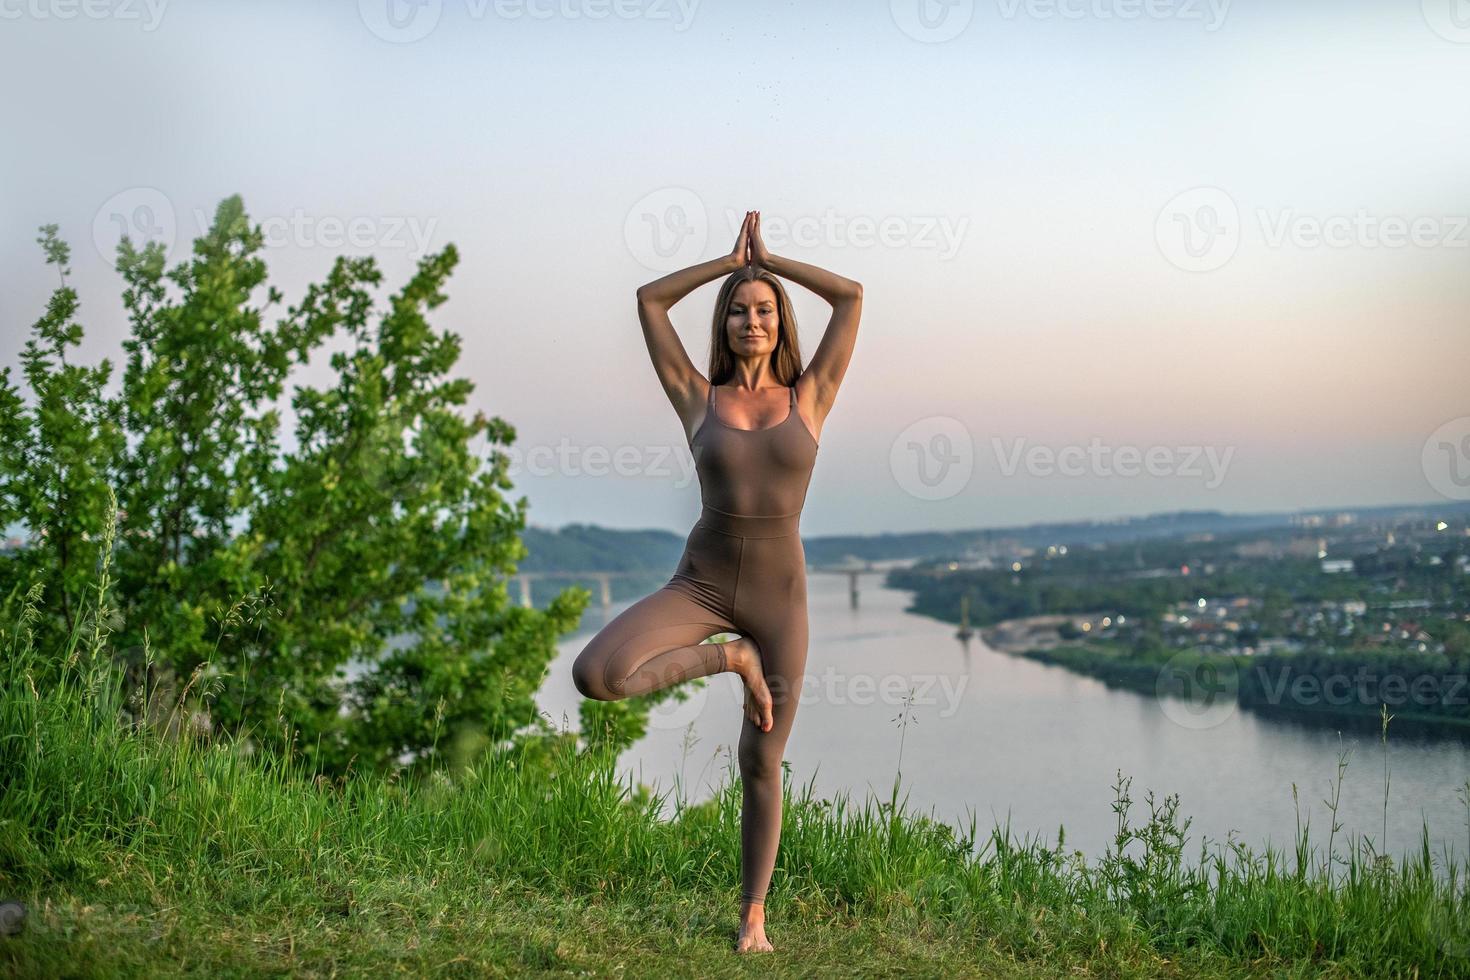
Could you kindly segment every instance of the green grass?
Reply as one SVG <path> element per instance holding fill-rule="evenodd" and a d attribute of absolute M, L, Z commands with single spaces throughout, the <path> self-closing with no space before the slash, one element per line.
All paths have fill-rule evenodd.
<path fill-rule="evenodd" d="M 245 756 L 228 741 L 166 736 L 122 724 L 102 631 L 77 639 L 62 684 L 41 691 L 29 679 L 40 655 L 26 644 L 23 624 L 0 624 L 0 892 L 25 901 L 30 913 L 20 935 L 0 938 L 0 973 L 19 976 L 494 975 L 733 975 L 1178 976 L 1470 976 L 1470 913 L 1462 871 L 1451 864 L 1437 877 L 1426 831 L 1419 853 L 1403 864 L 1331 836 L 1322 855 L 1302 830 L 1293 854 L 1257 854 L 1235 841 L 1188 866 L 1176 798 L 1147 795 L 1148 819 L 1135 826 L 1127 778 L 1115 784 L 1117 836 L 1101 860 L 1015 838 L 1008 827 L 956 829 L 908 811 L 903 799 L 819 799 L 806 786 L 788 787 L 782 846 L 767 909 L 776 954 L 739 957 L 732 952 L 739 887 L 739 784 L 732 772 L 714 798 L 694 806 L 672 799 L 672 817 L 660 819 L 664 801 L 619 782 L 613 757 L 582 750 L 571 735 L 530 740 L 450 776 L 310 780 L 292 760 Z"/>

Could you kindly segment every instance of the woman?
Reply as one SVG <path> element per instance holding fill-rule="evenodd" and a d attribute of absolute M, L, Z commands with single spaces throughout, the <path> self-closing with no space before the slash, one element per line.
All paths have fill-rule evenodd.
<path fill-rule="evenodd" d="M 644 694 L 690 679 L 727 671 L 738 674 L 745 687 L 745 715 L 738 750 L 743 796 L 741 840 L 742 905 L 737 951 L 772 950 L 764 931 L 764 901 L 775 862 L 781 827 L 781 757 L 795 717 L 808 645 L 805 558 L 797 527 L 823 427 L 854 348 L 862 303 L 862 285 L 808 264 L 769 254 L 760 236 L 759 211 L 748 212 L 731 254 L 681 270 L 641 287 L 637 292 L 640 321 L 657 376 L 684 425 L 700 481 L 703 508 L 671 581 L 615 617 L 591 640 L 573 665 L 574 681 L 583 695 L 603 701 Z M 727 275 L 714 308 L 708 381 L 691 363 L 670 322 L 667 312 L 680 298 L 720 275 Z M 776 273 L 808 288 L 832 305 L 833 314 L 811 364 L 803 371 L 793 309 Z M 700 642 L 721 632 L 739 633 L 739 638 L 719 645 Z"/>

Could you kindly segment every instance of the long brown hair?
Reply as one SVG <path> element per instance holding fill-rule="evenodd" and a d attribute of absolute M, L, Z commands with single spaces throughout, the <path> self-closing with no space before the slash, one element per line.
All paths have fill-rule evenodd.
<path fill-rule="evenodd" d="M 777 277 L 763 269 L 758 272 L 748 265 L 730 275 L 723 283 L 714 306 L 709 362 L 709 381 L 715 385 L 723 384 L 734 375 L 735 357 L 729 346 L 726 333 L 726 323 L 735 290 L 741 283 L 759 281 L 767 282 L 775 293 L 778 316 L 778 333 L 776 345 L 770 356 L 773 375 L 784 386 L 793 386 L 803 371 L 794 309 L 783 286 Z"/>

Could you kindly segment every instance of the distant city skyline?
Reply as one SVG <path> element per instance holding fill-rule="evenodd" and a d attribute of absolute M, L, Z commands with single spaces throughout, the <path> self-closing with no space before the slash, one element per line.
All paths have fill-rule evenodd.
<path fill-rule="evenodd" d="M 1346 515 L 1358 520 L 1365 511 L 1422 511 L 1426 518 L 1441 514 L 1444 518 L 1463 517 L 1470 512 L 1470 506 L 1463 502 L 1438 498 L 1427 501 L 1415 501 L 1354 507 L 1306 507 L 1278 510 L 1219 512 L 1222 518 L 1262 518 L 1280 514 L 1299 519 L 1293 523 L 1307 535 L 1313 527 L 1333 528 L 1352 523 L 1338 520 Z M 1135 514 L 1122 514 L 1103 517 L 1074 517 L 1035 521 L 1025 520 L 1007 524 L 981 524 L 942 528 L 916 528 L 902 531 L 886 530 L 823 533 L 802 531 L 806 538 L 937 533 L 962 533 L 968 531 L 1020 531 L 1035 527 L 1078 525 L 1140 524 L 1174 515 L 1202 513 L 1198 510 L 1186 509 Z M 574 521 L 551 525 L 531 518 L 527 525 L 550 531 L 559 531 L 573 524 L 590 524 L 623 531 L 662 530 L 682 535 L 688 528 L 656 526 L 615 526 L 596 521 Z"/>
<path fill-rule="evenodd" d="M 119 359 L 127 327 L 110 258 L 120 230 L 165 241 L 177 262 L 223 198 L 237 192 L 267 233 L 266 258 L 288 306 L 342 254 L 377 255 L 389 290 L 402 284 L 421 255 L 454 243 L 462 258 L 433 322 L 464 337 L 459 373 L 478 385 L 469 408 L 504 418 L 518 429 L 516 487 L 534 524 L 687 530 L 700 508 L 684 434 L 649 365 L 632 300 L 637 285 L 728 251 L 745 209 L 760 208 L 772 249 L 864 282 L 865 312 L 854 358 L 823 435 L 802 525 L 809 536 L 993 527 L 1195 510 L 1247 513 L 1424 504 L 1470 498 L 1470 192 L 1470 24 L 1461 29 L 1449 3 L 1061 3 L 749 3 L 442 2 L 105 4 L 72 8 L 40 0 L 9 9 L 0 38 L 0 76 L 14 95 L 0 206 L 0 366 L 13 366 L 55 283 L 34 240 L 38 224 L 56 222 L 71 245 L 86 357 Z M 671 316 L 697 368 L 705 369 L 716 281 L 678 303 Z M 815 352 L 828 311 L 821 300 L 792 284 L 804 358 Z"/>
<path fill-rule="evenodd" d="M 1352 507 L 1305 507 L 1282 510 L 1220 512 L 1222 517 L 1264 517 L 1276 514 L 1299 516 L 1298 526 L 1302 528 L 1341 526 L 1337 519 L 1347 515 L 1357 517 L 1368 510 L 1423 511 L 1428 516 L 1442 514 L 1446 516 L 1464 515 L 1470 507 L 1467 503 L 1439 498 L 1426 501 Z M 916 528 L 901 532 L 885 528 L 869 531 L 819 533 L 803 531 L 803 537 L 835 537 L 935 532 L 996 531 L 1023 530 L 1031 527 L 1072 524 L 1097 525 L 1140 523 L 1177 514 L 1201 513 L 1197 510 L 1174 510 L 1147 513 L 1110 515 L 1105 517 L 1076 517 L 1034 521 L 1026 520 L 1005 524 L 982 524 L 943 528 Z M 526 525 L 550 531 L 558 531 L 574 524 L 596 525 L 614 530 L 665 530 L 675 534 L 684 534 L 688 529 L 682 526 L 648 525 L 622 526 L 600 521 L 580 519 L 552 524 L 530 517 Z M 13 525 L 0 532 L 0 546 L 18 546 L 24 543 L 24 527 Z"/>

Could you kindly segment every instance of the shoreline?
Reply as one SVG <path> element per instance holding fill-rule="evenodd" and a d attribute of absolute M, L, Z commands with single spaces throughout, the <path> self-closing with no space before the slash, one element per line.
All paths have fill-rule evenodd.
<path fill-rule="evenodd" d="M 1104 682 L 1111 688 L 1119 688 L 1155 698 L 1178 695 L 1174 692 L 1158 690 L 1163 663 L 1135 659 L 1080 640 L 1063 640 L 1055 629 L 1061 622 L 1085 617 L 1080 614 L 1050 614 L 1006 620 L 977 630 L 985 645 L 999 652 L 1063 668 Z M 1274 721 L 1289 721 L 1315 728 L 1338 727 L 1353 731 L 1380 731 L 1382 720 L 1377 705 L 1352 708 L 1270 704 L 1242 698 L 1238 683 L 1234 694 L 1238 707 Z M 1470 739 L 1470 720 L 1426 714 L 1389 706 L 1390 722 L 1395 732 L 1463 740 Z M 1201 661 L 1227 659 L 1219 656 L 1200 656 Z"/>

